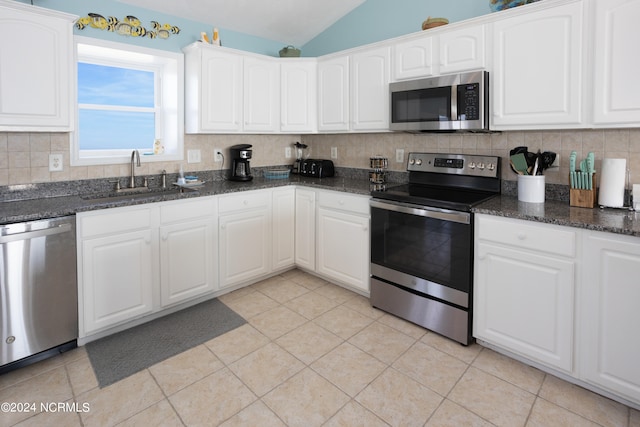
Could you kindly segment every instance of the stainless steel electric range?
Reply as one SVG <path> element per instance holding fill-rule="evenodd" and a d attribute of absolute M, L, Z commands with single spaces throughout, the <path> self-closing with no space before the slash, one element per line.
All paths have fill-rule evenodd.
<path fill-rule="evenodd" d="M 500 158 L 493 156 L 423 153 L 410 153 L 408 158 L 409 184 L 372 192 L 371 209 L 371 262 L 370 301 L 373 306 L 410 321 L 466 345 L 472 342 L 473 240 L 473 220 L 472 207 L 500 193 Z"/>

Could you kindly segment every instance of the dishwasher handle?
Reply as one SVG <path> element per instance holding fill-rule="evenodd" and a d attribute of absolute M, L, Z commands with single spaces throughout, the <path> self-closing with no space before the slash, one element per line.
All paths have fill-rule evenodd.
<path fill-rule="evenodd" d="M 0 244 L 8 243 L 10 242 L 22 240 L 27 240 L 35 238 L 59 234 L 72 231 L 72 224 L 68 223 L 64 223 L 48 228 L 30 231 L 14 232 L 16 233 L 0 236 Z"/>

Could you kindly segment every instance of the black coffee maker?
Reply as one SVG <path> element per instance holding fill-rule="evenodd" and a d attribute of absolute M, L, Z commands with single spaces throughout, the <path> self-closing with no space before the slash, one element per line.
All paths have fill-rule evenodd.
<path fill-rule="evenodd" d="M 251 145 L 247 144 L 242 144 L 238 145 L 230 146 L 231 166 L 231 171 L 229 179 L 235 181 L 249 181 L 253 179 L 251 173 L 249 160 L 251 159 L 252 155 Z"/>

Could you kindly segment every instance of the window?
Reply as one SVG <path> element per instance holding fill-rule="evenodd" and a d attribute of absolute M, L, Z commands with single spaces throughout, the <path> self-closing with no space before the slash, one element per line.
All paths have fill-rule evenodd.
<path fill-rule="evenodd" d="M 183 58 L 181 54 L 76 36 L 77 68 L 77 99 L 76 130 L 72 135 L 71 164 L 75 166 L 104 164 L 125 163 L 129 161 L 132 150 L 139 150 L 145 161 L 170 161 L 183 159 Z M 154 153 L 154 143 L 158 139 L 165 150 L 162 154 Z"/>

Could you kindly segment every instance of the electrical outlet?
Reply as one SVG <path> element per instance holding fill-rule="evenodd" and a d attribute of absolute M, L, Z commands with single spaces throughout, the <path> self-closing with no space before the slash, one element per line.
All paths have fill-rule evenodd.
<path fill-rule="evenodd" d="M 193 149 L 195 150 L 188 150 L 187 154 L 188 159 L 188 163 L 200 163 L 201 161 L 201 151 L 197 149 Z"/>
<path fill-rule="evenodd" d="M 215 148 L 214 151 L 214 162 L 222 162 L 223 160 L 222 150 L 218 148 Z"/>
<path fill-rule="evenodd" d="M 50 154 L 49 157 L 49 171 L 63 171 L 63 154 Z"/>
<path fill-rule="evenodd" d="M 560 155 L 561 154 L 557 153 L 554 162 L 548 167 L 551 168 L 559 168 L 560 166 Z"/>
<path fill-rule="evenodd" d="M 404 161 L 404 149 L 396 149 L 396 162 L 401 163 L 405 162 Z"/>
<path fill-rule="evenodd" d="M 338 158 L 338 154 L 337 147 L 331 147 L 331 157 L 332 159 L 336 159 Z"/>
<path fill-rule="evenodd" d="M 292 155 L 291 148 L 292 147 L 285 147 L 285 157 L 286 159 L 290 159 Z"/>

